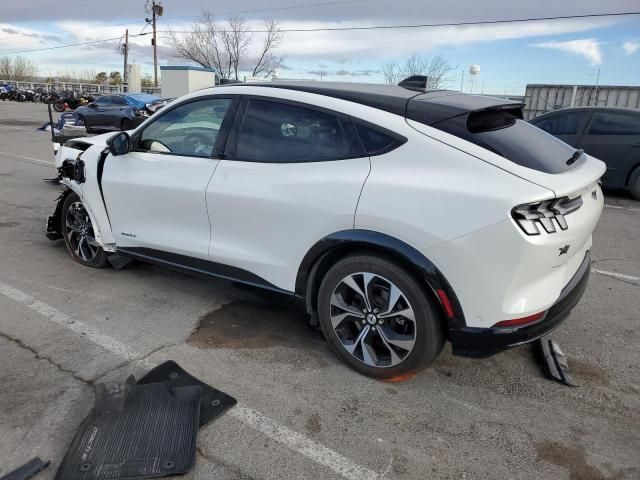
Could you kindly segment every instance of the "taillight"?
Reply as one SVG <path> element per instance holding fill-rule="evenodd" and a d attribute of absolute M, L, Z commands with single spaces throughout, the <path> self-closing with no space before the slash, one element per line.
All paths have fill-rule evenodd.
<path fill-rule="evenodd" d="M 583 203 L 581 196 L 573 198 L 563 197 L 556 199 L 520 205 L 513 208 L 511 213 L 513 218 L 523 231 L 528 235 L 536 235 L 540 234 L 539 226 L 542 226 L 546 233 L 556 233 L 556 223 L 561 230 L 566 230 L 568 226 L 564 216 L 575 211 L 581 207 Z"/>
<path fill-rule="evenodd" d="M 517 327 L 526 325 L 534 323 L 543 318 L 547 311 L 544 311 L 539 313 L 525 317 L 514 319 L 501 321 L 493 325 L 493 327 Z"/>

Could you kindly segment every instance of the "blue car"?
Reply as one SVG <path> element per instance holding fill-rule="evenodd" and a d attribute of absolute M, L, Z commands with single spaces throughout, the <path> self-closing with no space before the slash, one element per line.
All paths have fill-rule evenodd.
<path fill-rule="evenodd" d="M 87 132 L 100 131 L 107 131 L 130 130 L 136 127 L 152 114 L 164 102 L 161 98 L 153 95 L 138 93 L 132 94 L 113 94 L 101 96 L 92 103 L 85 106 L 78 107 L 75 111 L 84 123 Z"/>

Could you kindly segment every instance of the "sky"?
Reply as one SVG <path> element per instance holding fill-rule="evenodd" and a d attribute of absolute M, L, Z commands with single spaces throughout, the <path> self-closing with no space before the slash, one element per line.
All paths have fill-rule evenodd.
<path fill-rule="evenodd" d="M 373 30 L 302 32 L 286 32 L 277 52 L 285 57 L 279 77 L 312 79 L 325 80 L 379 83 L 385 81 L 380 68 L 386 61 L 402 61 L 414 53 L 429 59 L 440 54 L 454 67 L 448 87 L 470 91 L 470 64 L 480 65 L 480 73 L 475 79 L 474 93 L 522 95 L 527 83 L 595 84 L 606 85 L 640 85 L 640 15 L 597 18 L 586 18 L 447 27 Z M 205 9 L 211 11 L 223 22 L 231 15 L 241 15 L 250 26 L 260 30 L 265 16 L 277 20 L 282 29 L 296 29 L 464 22 L 640 11 L 639 0 L 512 0 L 508 1 L 480 0 L 275 0 L 268 2 L 256 0 L 163 0 L 164 14 L 158 21 L 159 65 L 184 65 L 185 61 L 174 58 L 164 31 L 186 31 Z M 112 41 L 20 54 L 37 64 L 41 76 L 54 76 L 70 71 L 88 70 L 103 71 L 122 70 L 123 59 L 118 50 L 119 39 L 128 27 L 130 35 L 151 31 L 146 22 L 145 0 L 21 0 L 3 5 L 0 21 L 0 54 L 116 38 Z M 150 35 L 130 38 L 130 62 L 140 64 L 143 74 L 154 71 Z M 249 51 L 257 51 L 262 35 L 255 33 Z"/>

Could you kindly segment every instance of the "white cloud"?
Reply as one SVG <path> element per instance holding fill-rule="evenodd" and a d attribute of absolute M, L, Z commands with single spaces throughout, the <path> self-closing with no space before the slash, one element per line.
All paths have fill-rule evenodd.
<path fill-rule="evenodd" d="M 557 41 L 544 42 L 534 44 L 531 46 L 543 48 L 556 49 L 575 54 L 581 55 L 587 59 L 591 65 L 599 65 L 602 63 L 603 55 L 598 42 L 593 39 L 581 39 L 577 40 L 565 41 L 561 42 Z"/>
<path fill-rule="evenodd" d="M 627 55 L 633 55 L 636 51 L 640 50 L 640 42 L 626 42 L 622 45 L 624 50 Z"/>

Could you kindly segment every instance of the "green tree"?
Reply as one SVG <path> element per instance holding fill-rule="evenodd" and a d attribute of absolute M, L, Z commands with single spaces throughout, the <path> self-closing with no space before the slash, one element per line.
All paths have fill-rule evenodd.
<path fill-rule="evenodd" d="M 110 84 L 115 85 L 119 85 L 123 83 L 123 80 L 120 72 L 116 71 L 113 71 L 109 74 Z"/>
<path fill-rule="evenodd" d="M 141 87 L 145 88 L 149 88 L 154 87 L 154 82 L 150 74 L 146 74 L 141 80 Z"/>
<path fill-rule="evenodd" d="M 96 82 L 101 84 L 105 83 L 108 79 L 109 78 L 106 72 L 102 71 L 104 72 L 100 72 L 96 75 L 95 80 Z"/>

